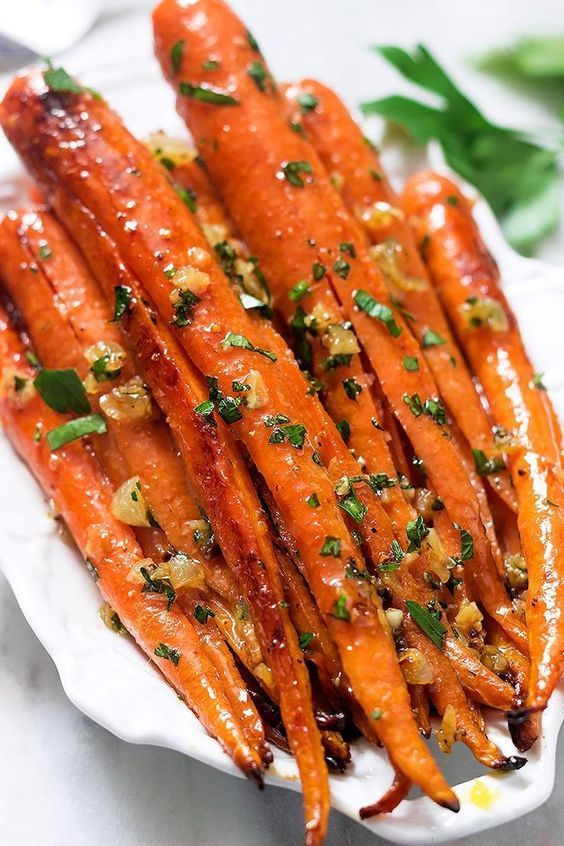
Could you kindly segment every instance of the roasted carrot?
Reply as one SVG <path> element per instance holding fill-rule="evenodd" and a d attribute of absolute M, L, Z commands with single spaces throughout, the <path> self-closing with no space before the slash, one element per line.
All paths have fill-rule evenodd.
<path fill-rule="evenodd" d="M 28 211 L 20 214 L 13 213 L 0 224 L 0 256 L 2 260 L 2 279 L 36 343 L 36 349 L 44 366 L 56 369 L 72 365 L 83 377 L 87 371 L 86 354 L 92 345 L 105 344 L 105 349 L 124 350 L 116 343 L 122 340 L 119 330 L 110 323 L 111 313 L 97 286 L 67 237 L 48 213 Z M 176 457 L 172 441 L 162 421 L 151 414 L 138 419 L 118 421 L 107 415 L 107 424 L 128 466 L 130 476 L 139 476 L 142 493 L 152 516 L 165 531 L 170 530 L 169 542 L 191 558 L 195 569 L 200 573 L 209 567 L 193 539 L 195 521 L 201 522 L 200 512 L 188 492 L 188 482 L 182 465 Z M 204 646 L 223 683 L 224 692 L 253 742 L 253 748 L 263 749 L 265 741 L 259 718 L 245 692 L 241 679 L 236 683 L 237 673 L 227 646 L 209 630 L 216 627 L 213 619 L 206 628 L 208 633 Z M 95 400 L 99 401 L 98 389 L 111 391 L 113 386 L 133 375 L 132 362 L 123 356 L 116 378 L 95 384 Z M 103 470 L 112 470 L 107 453 L 96 451 Z M 49 263 L 41 260 L 41 246 L 49 248 Z M 30 266 L 36 268 L 30 283 L 28 272 Z M 97 401 L 93 408 L 100 409 Z"/>
<path fill-rule="evenodd" d="M 270 444 L 270 409 L 291 421 L 300 411 L 288 397 L 284 380 L 261 346 L 260 333 L 240 308 L 227 283 L 210 258 L 204 238 L 146 150 L 142 150 L 104 103 L 83 93 L 57 98 L 57 112 L 62 105 L 69 120 L 64 124 L 49 111 L 50 97 L 41 79 L 15 82 L 3 105 L 3 126 L 46 191 L 52 194 L 55 181 L 74 191 L 127 256 L 130 265 L 167 321 L 177 317 L 169 296 L 176 291 L 177 304 L 183 300 L 164 270 L 181 269 L 203 282 L 191 324 L 177 329 L 179 340 L 203 373 L 218 372 L 218 389 L 226 395 L 233 391 L 232 383 L 244 380 L 250 367 L 258 371 L 272 397 L 267 405 L 231 425 L 229 430 L 242 440 L 279 503 L 284 519 L 297 539 L 313 593 L 337 643 L 345 669 L 366 715 L 382 707 L 378 728 L 394 762 L 417 781 L 439 802 L 453 808 L 458 804 L 420 740 L 409 707 L 409 700 L 390 640 L 380 622 L 376 605 L 367 602 L 356 579 L 345 579 L 345 561 L 360 559 L 334 498 L 330 477 L 316 462 L 312 443 L 314 432 L 296 448 L 282 443 L 279 434 Z M 160 325 L 159 338 L 152 337 L 153 326 L 149 316 L 136 345 L 149 384 L 157 375 L 150 356 L 162 355 L 159 377 L 163 384 L 166 357 L 161 340 L 165 327 Z M 195 413 L 184 397 L 181 408 L 186 420 L 174 429 L 180 440 L 186 434 L 179 430 L 189 421 L 200 435 L 206 431 L 209 455 L 210 424 L 204 420 L 194 427 Z M 186 380 L 175 376 L 175 383 L 159 393 L 158 401 L 168 401 Z M 77 179 L 75 156 L 91 171 L 91 180 Z M 305 786 L 306 796 L 320 798 L 318 778 Z M 312 815 L 316 838 L 322 828 L 317 801 Z M 306 503 L 313 489 L 318 491 L 321 508 L 313 509 Z M 205 478 L 213 471 L 203 457 L 197 459 Z M 64 135 L 69 141 L 79 131 L 83 145 L 61 143 Z M 244 525 L 252 508 L 246 505 L 238 522 Z M 30 122 L 34 125 L 34 144 L 28 144 Z M 222 506 L 233 499 L 233 493 L 225 491 Z M 120 191 L 116 190 L 115 172 L 119 172 Z M 171 421 L 179 408 L 168 409 Z M 375 653 L 382 659 L 376 668 Z M 131 202 L 137 203 L 133 217 Z M 173 339 L 167 339 L 168 353 Z M 192 449 L 189 461 L 195 462 Z"/>
<path fill-rule="evenodd" d="M 244 26 L 220 0 L 200 0 L 185 7 L 174 0 L 165 0 L 154 12 L 156 47 L 163 71 L 179 90 L 177 107 L 187 121 L 196 141 L 205 137 L 219 140 L 220 153 L 211 143 L 200 150 L 207 169 L 221 193 L 230 214 L 249 247 L 258 255 L 267 278 L 297 281 L 309 277 L 314 262 L 322 263 L 327 272 L 319 285 L 331 285 L 345 311 L 395 413 L 407 433 L 419 458 L 423 461 L 433 487 L 442 498 L 451 519 L 473 536 L 474 553 L 465 566 L 485 606 L 518 642 L 527 642 L 523 623 L 513 611 L 495 567 L 482 526 L 478 502 L 446 428 L 433 377 L 419 354 L 419 372 L 406 370 L 404 360 L 418 358 L 419 348 L 399 312 L 392 309 L 385 284 L 364 246 L 362 236 L 333 189 L 312 146 L 286 125 L 272 84 L 261 91 L 247 71 L 253 62 L 260 62 L 268 75 L 266 65 L 246 38 Z M 212 37 L 219 64 L 213 83 L 208 83 L 202 71 Z M 208 90 L 210 85 L 235 101 L 230 108 L 201 101 L 210 95 L 194 95 L 194 91 Z M 174 74 L 170 65 L 170 51 L 180 39 L 187 44 Z M 300 262 L 304 242 L 310 250 L 307 266 Z M 234 166 L 236 161 L 249 163 L 243 168 Z"/>
<path fill-rule="evenodd" d="M 498 270 L 483 244 L 466 199 L 450 180 L 430 173 L 422 173 L 412 179 L 406 188 L 403 201 L 419 241 L 427 236 L 426 258 L 434 282 L 475 374 L 480 380 L 496 421 L 515 439 L 507 459 L 519 502 L 518 523 L 522 546 L 528 569 L 528 587 L 526 607 L 531 661 L 531 680 L 527 700 L 527 708 L 544 708 L 562 672 L 564 653 L 564 619 L 561 610 L 564 599 L 564 521 L 560 430 L 548 396 L 535 374 L 524 349 L 517 323 L 501 287 Z"/>
<path fill-rule="evenodd" d="M 164 324 L 155 330 L 158 318 L 143 294 L 143 304 L 135 297 L 139 284 L 122 263 L 113 243 L 79 204 L 59 190 L 54 202 L 61 215 L 76 228 L 80 244 L 106 295 L 111 299 L 116 278 L 120 279 L 133 294 L 129 311 L 121 318 L 126 337 L 136 353 L 136 360 L 173 430 L 200 499 L 205 506 L 226 559 L 240 583 L 248 602 L 245 613 L 253 613 L 264 654 L 269 655 L 290 745 L 296 757 L 302 778 L 309 841 L 312 845 L 322 840 L 328 809 L 327 779 L 319 733 L 315 724 L 307 675 L 295 633 L 284 609 L 283 594 L 278 579 L 275 553 L 265 532 L 266 520 L 242 462 L 223 432 L 220 440 L 213 426 L 193 411 L 205 397 L 201 380 Z"/>
<path fill-rule="evenodd" d="M 131 529 L 111 516 L 111 488 L 86 447 L 77 441 L 66 445 L 53 455 L 45 437 L 37 438 L 37 431 L 46 432 L 65 422 L 65 418 L 46 406 L 31 386 L 35 373 L 24 357 L 24 349 L 2 310 L 0 314 L 0 364 L 4 388 L 0 394 L 0 412 L 3 424 L 15 448 L 29 466 L 47 494 L 54 498 L 83 556 L 90 561 L 101 592 L 140 646 L 157 665 L 165 677 L 195 712 L 209 732 L 219 740 L 243 772 L 260 781 L 262 768 L 258 752 L 250 748 L 225 696 L 218 685 L 215 671 L 206 656 L 193 628 L 178 608 L 167 609 L 162 597 L 151 596 L 133 588 L 128 576 L 145 561 Z M 14 373 L 26 383 L 24 389 L 15 390 Z"/>
<path fill-rule="evenodd" d="M 471 447 L 490 454 L 492 445 L 492 427 L 473 385 L 470 373 L 453 336 L 442 308 L 417 249 L 415 240 L 374 148 L 365 138 L 344 104 L 331 89 L 314 80 L 305 80 L 285 88 L 286 97 L 293 111 L 298 113 L 294 120 L 301 120 L 322 161 L 339 190 L 348 209 L 356 218 L 366 235 L 368 242 L 377 246 L 370 252 L 379 265 L 394 297 L 412 317 L 409 321 L 410 328 L 421 344 L 422 352 L 433 374 L 442 397 Z M 507 472 L 490 473 L 487 478 L 496 492 L 516 511 L 516 499 Z M 301 110 L 298 104 L 305 94 L 311 96 L 314 107 Z"/>

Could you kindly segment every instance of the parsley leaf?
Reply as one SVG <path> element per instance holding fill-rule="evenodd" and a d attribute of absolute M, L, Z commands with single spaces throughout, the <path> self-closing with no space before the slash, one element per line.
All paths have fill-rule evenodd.
<path fill-rule="evenodd" d="M 191 83 L 181 82 L 179 86 L 179 90 L 182 95 L 209 104 L 231 106 L 238 105 L 239 101 L 234 97 L 218 89 L 206 84 L 198 85 Z"/>
<path fill-rule="evenodd" d="M 314 638 L 314 634 L 310 632 L 303 632 L 299 637 L 299 645 L 301 650 L 305 650 L 313 639 Z"/>
<path fill-rule="evenodd" d="M 397 47 L 387 46 L 374 48 L 407 79 L 439 97 L 440 103 L 438 108 L 403 96 L 391 96 L 361 105 L 364 115 L 377 114 L 405 128 L 417 144 L 425 144 L 435 138 L 441 146 L 448 164 L 481 191 L 500 220 L 506 236 L 512 245 L 523 252 L 530 252 L 540 240 L 555 228 L 559 216 L 557 151 L 539 145 L 523 132 L 494 124 L 487 119 L 453 82 L 427 49 L 419 44 L 412 53 Z"/>
<path fill-rule="evenodd" d="M 429 328 L 424 334 L 422 338 L 422 347 L 425 349 L 436 346 L 444 345 L 447 342 L 442 337 L 435 332 Z"/>
<path fill-rule="evenodd" d="M 438 649 L 443 649 L 444 639 L 447 629 L 436 617 L 436 616 L 427 609 L 416 602 L 411 600 L 406 600 L 406 605 L 412 619 L 434 644 Z"/>
<path fill-rule="evenodd" d="M 70 442 L 90 434 L 102 434 L 107 431 L 105 422 L 103 418 L 100 414 L 91 414 L 86 416 L 74 419 L 66 422 L 46 433 L 46 439 L 51 450 L 55 451 Z"/>
<path fill-rule="evenodd" d="M 476 472 L 480 475 L 483 476 L 495 473 L 505 469 L 505 462 L 501 456 L 494 456 L 489 460 L 483 450 L 473 448 L 472 453 L 474 460 Z"/>
<path fill-rule="evenodd" d="M 322 547 L 319 554 L 325 557 L 330 557 L 341 558 L 341 549 L 342 543 L 340 539 L 333 536 L 326 536 Z"/>
<path fill-rule="evenodd" d="M 169 660 L 176 666 L 178 665 L 182 653 L 178 650 L 163 643 L 159 643 L 157 647 L 155 648 L 154 653 L 156 656 L 164 659 Z"/>
<path fill-rule="evenodd" d="M 131 289 L 127 286 L 119 285 L 114 287 L 114 314 L 111 322 L 118 323 L 123 315 L 125 314 L 129 306 L 131 298 Z"/>
<path fill-rule="evenodd" d="M 34 385 L 41 397 L 48 406 L 59 413 L 73 412 L 84 415 L 90 412 L 90 404 L 83 384 L 75 369 L 49 369 L 43 368 L 35 378 Z"/>
<path fill-rule="evenodd" d="M 302 112 L 305 113 L 313 111 L 319 103 L 319 99 L 309 92 L 301 92 L 297 98 L 297 102 Z"/>
<path fill-rule="evenodd" d="M 383 322 L 386 326 L 390 334 L 394 337 L 399 337 L 403 328 L 396 325 L 392 310 L 388 306 L 378 302 L 366 292 L 360 289 L 355 292 L 354 298 L 356 305 L 370 316 Z"/>
<path fill-rule="evenodd" d="M 173 74 L 177 74 L 180 69 L 182 61 L 185 44 L 184 40 L 180 38 L 172 47 L 170 53 L 171 66 Z"/>
<path fill-rule="evenodd" d="M 241 335 L 229 331 L 221 343 L 222 348 L 234 347 L 244 349 L 255 352 L 268 358 L 273 362 L 277 361 L 277 356 L 273 353 L 267 350 L 260 348 L 254 346 L 248 339 Z"/>
<path fill-rule="evenodd" d="M 306 161 L 292 161 L 283 165 L 281 169 L 283 176 L 289 183 L 295 187 L 304 187 L 305 183 L 303 179 L 300 175 L 301 172 L 306 173 L 312 173 L 312 167 L 310 163 Z"/>

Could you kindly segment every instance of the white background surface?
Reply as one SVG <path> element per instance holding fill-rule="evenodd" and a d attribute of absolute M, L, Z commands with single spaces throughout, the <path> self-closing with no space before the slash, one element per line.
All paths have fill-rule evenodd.
<path fill-rule="evenodd" d="M 91 723 L 69 704 L 61 689 L 54 668 L 29 629 L 4 581 L 0 581 L 0 843 L 16 846 L 84 846 L 108 842 L 117 846 L 218 846 L 223 842 L 237 846 L 273 846 L 301 842 L 301 797 L 272 787 L 262 796 L 250 784 L 230 778 L 171 751 L 126 745 Z M 288 3 L 281 0 L 239 0 L 233 3 L 255 32 L 277 76 L 317 75 L 324 67 L 323 80 L 336 87 L 350 103 L 400 90 L 398 78 L 364 48 L 371 43 L 399 43 L 409 46 L 423 40 L 456 75 L 489 116 L 512 125 L 556 130 L 554 112 L 545 103 L 536 103 L 469 69 L 463 59 L 489 46 L 498 46 L 519 33 L 564 33 L 564 9 L 561 3 L 524 0 L 476 0 L 471 4 L 398 0 L 392 5 L 370 0 L 301 0 L 302 15 L 288 14 Z M 561 740 L 557 781 L 553 798 L 537 812 L 499 830 L 459 841 L 464 846 L 484 846 L 495 838 L 497 845 L 555 846 L 562 841 L 564 769 Z M 103 46 L 104 62 L 124 63 L 131 52 L 129 38 L 144 38 L 150 55 L 150 36 L 147 22 L 132 22 L 131 28 L 118 19 L 102 23 L 74 52 L 68 68 L 93 66 Z M 367 845 L 376 842 L 374 836 L 339 815 L 333 814 L 328 846 Z M 542 249 L 541 256 L 564 264 L 564 236 L 561 232 Z M 171 103 L 166 102 L 161 115 L 155 115 L 155 127 L 168 123 Z M 281 35 L 268 37 L 271 19 L 280 20 Z M 0 0 L 0 29 L 11 4 Z M 31 569 L 34 562 L 22 562 Z"/>

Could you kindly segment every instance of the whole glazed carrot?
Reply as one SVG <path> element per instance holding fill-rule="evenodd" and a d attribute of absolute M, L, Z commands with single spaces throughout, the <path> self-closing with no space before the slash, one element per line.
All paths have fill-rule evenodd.
<path fill-rule="evenodd" d="M 169 296 L 176 294 L 176 305 L 184 302 L 168 275 L 173 269 L 206 276 L 190 323 L 177 333 L 184 347 L 204 374 L 217 375 L 219 391 L 228 395 L 234 382 L 241 383 L 251 368 L 256 370 L 268 389 L 270 400 L 259 412 L 229 426 L 231 431 L 245 443 L 253 460 L 264 475 L 298 544 L 313 592 L 339 649 L 343 665 L 365 714 L 381 713 L 377 729 L 389 751 L 393 761 L 442 804 L 455 809 L 459 804 L 420 740 L 409 706 L 409 699 L 390 639 L 380 622 L 376 600 L 366 603 L 361 580 L 346 578 L 346 561 L 360 557 L 337 506 L 328 474 L 317 464 L 310 440 L 303 439 L 303 447 L 287 445 L 278 433 L 270 442 L 270 418 L 278 413 L 300 426 L 295 403 L 288 397 L 283 378 L 261 346 L 260 332 L 244 313 L 211 258 L 205 241 L 150 154 L 139 146 L 105 104 L 84 93 L 60 96 L 48 91 L 40 77 L 16 81 L 3 104 L 3 124 L 8 135 L 49 194 L 58 182 L 77 194 L 118 245 L 167 321 L 178 317 Z M 156 376 L 151 355 L 161 356 L 160 380 L 164 378 L 162 362 L 168 360 L 159 338 L 153 338 L 154 327 L 148 316 L 137 349 L 148 375 Z M 175 377 L 156 399 L 163 402 L 186 384 L 183 377 Z M 183 398 L 181 410 L 187 419 L 174 430 L 181 439 L 184 422 L 193 420 L 193 410 Z M 320 507 L 313 510 L 307 502 L 313 491 L 318 491 Z M 319 780 L 311 779 L 311 795 L 319 796 Z M 66 111 L 65 126 L 52 112 Z M 180 411 L 178 403 L 167 411 L 171 418 Z M 209 461 L 202 458 L 202 472 L 210 473 Z M 78 174 L 85 168 L 92 178 L 83 181 Z M 62 143 L 80 137 L 81 145 Z M 208 439 L 210 423 L 201 423 Z M 227 490 L 222 495 L 227 503 L 232 497 Z M 322 826 L 314 821 L 316 835 Z M 252 418 L 261 425 L 248 426 Z M 382 657 L 377 667 L 373 655 Z M 216 520 L 221 521 L 216 502 Z"/>
<path fill-rule="evenodd" d="M 402 201 L 418 239 L 426 238 L 426 260 L 434 282 L 472 368 L 482 385 L 496 422 L 508 432 L 513 441 L 507 460 L 518 498 L 518 526 L 528 571 L 528 586 L 526 607 L 531 663 L 531 677 L 526 706 L 531 709 L 543 708 L 561 675 L 564 656 L 564 520 L 560 429 L 547 393 L 535 373 L 524 349 L 517 323 L 501 287 L 499 273 L 481 238 L 467 201 L 454 183 L 434 173 L 421 173 L 411 179 L 406 188 Z"/>
<path fill-rule="evenodd" d="M 345 105 L 331 89 L 316 81 L 307 79 L 285 87 L 285 94 L 297 121 L 301 119 L 307 133 L 329 173 L 335 175 L 334 181 L 347 207 L 362 227 L 369 243 L 376 245 L 376 249 L 372 251 L 394 295 L 405 310 L 414 317 L 408 324 L 419 341 L 425 358 L 434 376 L 441 395 L 470 445 L 490 455 L 492 447 L 492 426 L 479 399 L 466 364 L 453 336 L 442 308 L 417 249 L 414 238 L 374 148 L 365 138 Z M 502 471 L 488 474 L 487 478 L 496 492 L 516 511 L 516 498 L 507 473 Z M 299 107 L 305 96 L 306 108 Z"/>
<path fill-rule="evenodd" d="M 221 0 L 199 0 L 187 6 L 174 0 L 164 0 L 154 12 L 156 50 L 164 72 L 178 90 L 177 105 L 197 141 L 206 137 L 215 141 L 201 147 L 206 166 L 243 238 L 259 259 L 268 279 L 278 276 L 288 286 L 310 275 L 314 262 L 324 265 L 327 274 L 317 285 L 331 285 L 346 313 L 396 415 L 408 435 L 452 521 L 472 535 L 474 552 L 465 565 L 484 606 L 519 643 L 526 644 L 525 628 L 512 608 L 496 570 L 481 522 L 479 504 L 445 426 L 446 414 L 438 397 L 438 390 L 416 343 L 400 314 L 391 307 L 385 283 L 365 248 L 361 234 L 329 182 L 312 146 L 287 126 L 270 73 L 253 40 L 249 40 L 245 27 Z M 201 69 L 211 49 L 216 57 L 217 69 L 212 82 Z M 171 66 L 171 50 L 182 41 L 185 45 L 178 62 Z M 296 261 L 307 244 L 310 260 L 298 267 Z M 264 86 L 256 83 L 257 66 L 265 77 Z M 418 371 L 410 370 L 405 363 L 417 359 Z M 244 169 L 235 163 L 246 162 Z"/>
<path fill-rule="evenodd" d="M 111 516 L 112 490 L 84 443 L 75 441 L 52 453 L 45 437 L 37 438 L 37 431 L 48 432 L 65 422 L 65 418 L 47 407 L 31 385 L 37 372 L 26 362 L 23 347 L 2 309 L 0 313 L 0 369 L 3 385 L 0 395 L 0 415 L 6 431 L 15 448 L 31 469 L 47 495 L 53 497 L 83 556 L 90 561 L 100 590 L 139 645 L 193 710 L 210 733 L 219 740 L 241 770 L 260 782 L 262 766 L 259 752 L 250 748 L 239 723 L 232 715 L 230 706 L 221 689 L 214 669 L 207 657 L 192 626 L 178 608 L 167 609 L 164 598 L 134 590 L 127 576 L 146 561 L 131 529 Z M 16 391 L 15 375 L 26 383 Z"/>

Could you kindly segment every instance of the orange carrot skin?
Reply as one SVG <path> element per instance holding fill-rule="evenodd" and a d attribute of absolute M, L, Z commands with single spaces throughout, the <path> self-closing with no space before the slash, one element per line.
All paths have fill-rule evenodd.
<path fill-rule="evenodd" d="M 68 238 L 48 212 L 12 213 L 0 223 L 0 253 L 3 277 L 18 308 L 37 342 L 36 347 L 44 366 L 56 368 L 72 365 L 84 376 L 86 368 L 83 349 L 99 341 L 119 343 L 123 341 L 118 327 L 110 323 L 112 315 L 96 283 Z M 128 463 L 130 475 L 139 475 L 152 514 L 168 534 L 168 541 L 196 560 L 201 556 L 190 529 L 190 520 L 201 520 L 200 510 L 188 493 L 188 484 L 183 465 L 176 457 L 173 443 L 162 421 L 150 419 L 122 425 L 108 418 L 107 423 Z M 264 753 L 264 734 L 259 716 L 249 698 L 228 651 L 213 622 L 202 632 L 207 632 L 204 645 L 215 667 L 219 664 L 227 683 L 225 691 L 234 711 L 242 722 L 253 747 Z M 24 284 L 31 263 L 25 263 L 25 246 L 33 255 L 35 271 L 28 285 Z M 133 374 L 131 357 L 123 362 L 122 377 L 128 378 Z M 50 251 L 49 262 L 41 262 L 39 248 L 46 243 Z M 104 469 L 109 465 L 96 450 Z M 107 384 L 107 391 L 116 383 Z M 95 439 L 95 446 L 103 439 Z"/>
<path fill-rule="evenodd" d="M 145 307 L 133 300 L 130 313 L 122 318 L 121 325 L 155 397 L 169 420 L 192 475 L 192 481 L 214 527 L 227 560 L 234 568 L 254 612 L 259 611 L 255 621 L 264 651 L 268 655 L 281 695 L 282 712 L 291 746 L 298 761 L 312 837 L 321 838 L 325 829 L 329 804 L 325 765 L 319 735 L 312 712 L 308 708 L 309 684 L 302 656 L 293 630 L 285 615 L 281 616 L 280 602 L 272 598 L 272 588 L 265 579 L 267 573 L 271 580 L 276 570 L 273 551 L 266 536 L 266 522 L 241 460 L 225 440 L 223 450 L 212 427 L 192 410 L 205 398 L 200 378 L 165 325 L 155 328 L 158 319 L 150 306 Z M 111 298 L 116 279 L 137 294 L 138 283 L 121 262 L 114 243 L 96 225 L 92 217 L 60 189 L 55 195 L 55 204 L 65 219 L 79 235 L 80 243 L 107 296 Z M 281 587 L 274 582 L 275 596 L 283 598 Z M 298 685 L 292 683 L 297 673 Z"/>
<path fill-rule="evenodd" d="M 305 80 L 286 89 L 286 98 L 292 108 L 296 110 L 298 94 L 307 92 L 317 99 L 317 106 L 301 115 L 304 126 L 327 170 L 337 172 L 342 182 L 341 195 L 349 211 L 357 217 L 371 243 L 380 244 L 389 239 L 400 243 L 405 263 L 405 275 L 420 282 L 421 288 L 395 292 L 403 307 L 416 319 L 408 324 L 421 343 L 426 332 L 433 329 L 445 342 L 435 346 L 423 346 L 422 352 L 435 378 L 441 395 L 471 446 L 490 453 L 492 446 L 492 428 L 473 385 L 471 376 L 450 329 L 439 300 L 431 285 L 428 273 L 419 255 L 413 235 L 399 206 L 399 201 L 388 180 L 374 148 L 367 141 L 344 104 L 331 89 L 314 80 Z M 488 481 L 512 508 L 516 510 L 515 495 L 507 474 L 502 472 L 488 476 Z M 376 205 L 382 208 L 375 224 L 362 223 L 362 214 Z"/>
<path fill-rule="evenodd" d="M 202 652 L 196 633 L 179 609 L 173 606 L 168 611 L 162 597 L 152 597 L 132 588 L 126 576 L 143 558 L 131 529 L 111 516 L 111 488 L 83 443 L 74 441 L 52 454 L 44 437 L 36 440 L 38 425 L 43 433 L 63 423 L 65 418 L 51 411 L 36 394 L 24 401 L 15 393 L 5 389 L 0 396 L 0 412 L 3 424 L 15 448 L 29 466 L 47 494 L 53 497 L 84 557 L 90 559 L 99 575 L 98 587 L 141 647 L 196 713 L 209 732 L 218 738 L 240 768 L 250 776 L 260 779 L 261 764 L 257 753 L 250 749 L 238 725 L 231 716 L 230 706 L 217 685 L 215 671 Z M 0 366 L 4 374 L 14 368 L 24 379 L 33 380 L 35 373 L 25 361 L 23 348 L 8 322 L 4 312 L 0 312 Z M 160 642 L 180 651 L 178 663 L 154 655 Z"/>
<path fill-rule="evenodd" d="M 64 98 L 69 120 L 65 127 L 54 125 L 46 104 L 36 96 L 45 89 L 41 80 L 16 81 L 4 103 L 3 125 L 31 169 L 49 192 L 42 156 L 49 148 L 49 179 L 56 178 L 78 192 L 125 250 L 131 263 L 150 287 L 161 313 L 169 319 L 173 316 L 169 296 L 172 287 L 158 271 L 165 256 L 181 267 L 186 260 L 186 243 L 191 243 L 207 256 L 206 244 L 148 152 L 142 151 L 104 104 L 83 95 Z M 359 557 L 336 506 L 330 478 L 312 461 L 310 449 L 294 454 L 268 443 L 268 431 L 260 426 L 250 429 L 236 424 L 230 428 L 244 439 L 254 460 L 269 479 L 269 484 L 284 506 L 283 517 L 296 531 L 301 527 L 300 550 L 308 565 L 308 579 L 345 662 L 345 669 L 367 714 L 383 706 L 384 715 L 377 729 L 393 747 L 393 758 L 417 780 L 422 780 L 434 799 L 452 808 L 458 803 L 421 741 L 409 708 L 409 700 L 393 648 L 379 621 L 376 608 L 366 604 L 354 580 L 343 579 L 346 560 Z M 219 385 L 228 394 L 232 380 L 243 378 L 249 365 L 262 372 L 276 395 L 278 410 L 286 412 L 284 379 L 266 359 L 232 348 L 225 355 L 220 343 L 227 329 L 238 331 L 259 347 L 261 335 L 239 307 L 225 280 L 211 264 L 206 269 L 213 281 L 198 305 L 198 318 L 181 336 L 183 343 L 199 360 L 199 365 L 205 373 L 220 366 Z M 323 828 L 328 801 L 318 777 L 304 783 L 305 798 L 314 797 L 310 819 L 315 820 L 316 837 Z M 30 131 L 29 121 L 49 124 L 56 133 L 88 133 L 88 143 L 81 149 L 53 143 L 55 136 Z M 349 625 L 333 618 L 333 606 L 342 596 L 362 610 L 359 621 Z M 342 558 L 338 560 L 320 554 L 327 535 L 342 539 Z M 92 180 L 79 180 L 70 160 L 86 154 Z M 322 505 L 314 516 L 306 501 L 313 488 L 319 490 Z M 134 216 L 124 208 L 119 212 L 124 197 L 142 197 Z M 119 171 L 123 195 L 108 186 L 113 167 Z M 215 325 L 219 316 L 225 321 L 217 334 L 202 331 L 207 321 Z M 373 657 L 380 654 L 387 673 L 376 672 Z M 144 361 L 150 367 L 152 355 L 157 352 L 151 340 Z M 301 481 L 292 471 L 293 465 L 308 468 Z M 162 244 L 165 253 L 155 267 L 156 244 Z M 183 413 L 193 418 L 193 410 L 183 397 Z M 170 396 L 180 380 L 176 377 L 165 393 Z M 104 132 L 91 131 L 97 119 L 103 124 Z M 209 475 L 213 461 L 204 461 L 203 472 Z M 136 166 L 122 167 L 123 156 L 132 166 L 134 149 Z M 164 228 L 174 234 L 172 240 L 160 233 Z M 83 106 L 87 100 L 90 119 L 86 120 Z M 352 639 L 355 644 L 355 654 L 348 654 Z M 131 220 L 137 222 L 131 240 Z M 290 417 L 297 409 L 287 404 Z M 26 143 L 33 135 L 40 143 Z M 233 492 L 222 495 L 227 503 Z M 364 672 L 369 663 L 375 672 Z M 243 511 L 239 525 L 247 521 Z M 122 211 L 129 218 L 122 224 Z M 136 249 L 126 245 L 133 239 Z M 299 757 L 300 747 L 293 748 Z"/>
<path fill-rule="evenodd" d="M 323 385 L 322 394 L 324 403 L 335 423 L 344 421 L 350 424 L 350 438 L 346 441 L 350 450 L 370 473 L 384 473 L 390 478 L 395 478 L 396 473 L 387 444 L 387 434 L 381 426 L 381 414 L 374 395 L 377 389 L 374 378 L 364 372 L 357 354 L 353 355 L 350 363 L 334 370 L 324 367 L 329 355 L 319 339 L 312 337 L 313 373 Z M 194 193 L 197 199 L 196 215 L 202 227 L 219 227 L 229 238 L 233 238 L 232 226 L 202 166 L 193 161 L 174 168 L 173 175 L 176 182 Z M 403 537 L 407 522 L 416 516 L 405 500 L 398 485 L 388 489 L 383 505 L 396 533 Z M 327 449 L 339 462 L 340 474 L 356 475 L 358 471 L 347 452 L 330 432 L 325 431 L 319 452 L 328 464 Z M 331 322 L 340 323 L 346 321 L 341 306 L 329 290 L 316 287 L 307 298 L 308 308 L 316 307 L 333 316 Z M 295 308 L 286 290 L 279 292 L 278 308 L 289 324 Z M 260 319 L 262 332 L 269 349 L 277 351 L 281 348 L 268 324 Z M 361 392 L 351 398 L 345 390 L 344 380 L 352 380 Z M 309 388 L 300 379 L 303 394 Z M 318 416 L 313 425 L 323 426 Z M 348 460 L 348 467 L 344 463 L 345 455 Z M 373 510 L 375 504 L 372 499 L 371 506 Z"/>
<path fill-rule="evenodd" d="M 430 236 L 426 258 L 435 283 L 472 367 L 482 384 L 496 421 L 516 437 L 516 449 L 507 459 L 519 502 L 518 526 L 529 574 L 526 612 L 531 656 L 531 683 L 526 705 L 531 708 L 544 708 L 561 674 L 564 663 L 564 512 L 551 503 L 564 504 L 564 493 L 561 478 L 561 442 L 559 425 L 546 392 L 535 387 L 533 369 L 526 354 L 515 319 L 500 286 L 499 274 L 481 239 L 466 200 L 456 186 L 448 180 L 431 173 L 422 173 L 412 179 L 406 188 L 404 204 L 419 237 Z M 467 297 L 491 298 L 502 306 L 508 321 L 508 331 L 492 331 L 488 327 L 468 328 L 464 313 Z"/>

